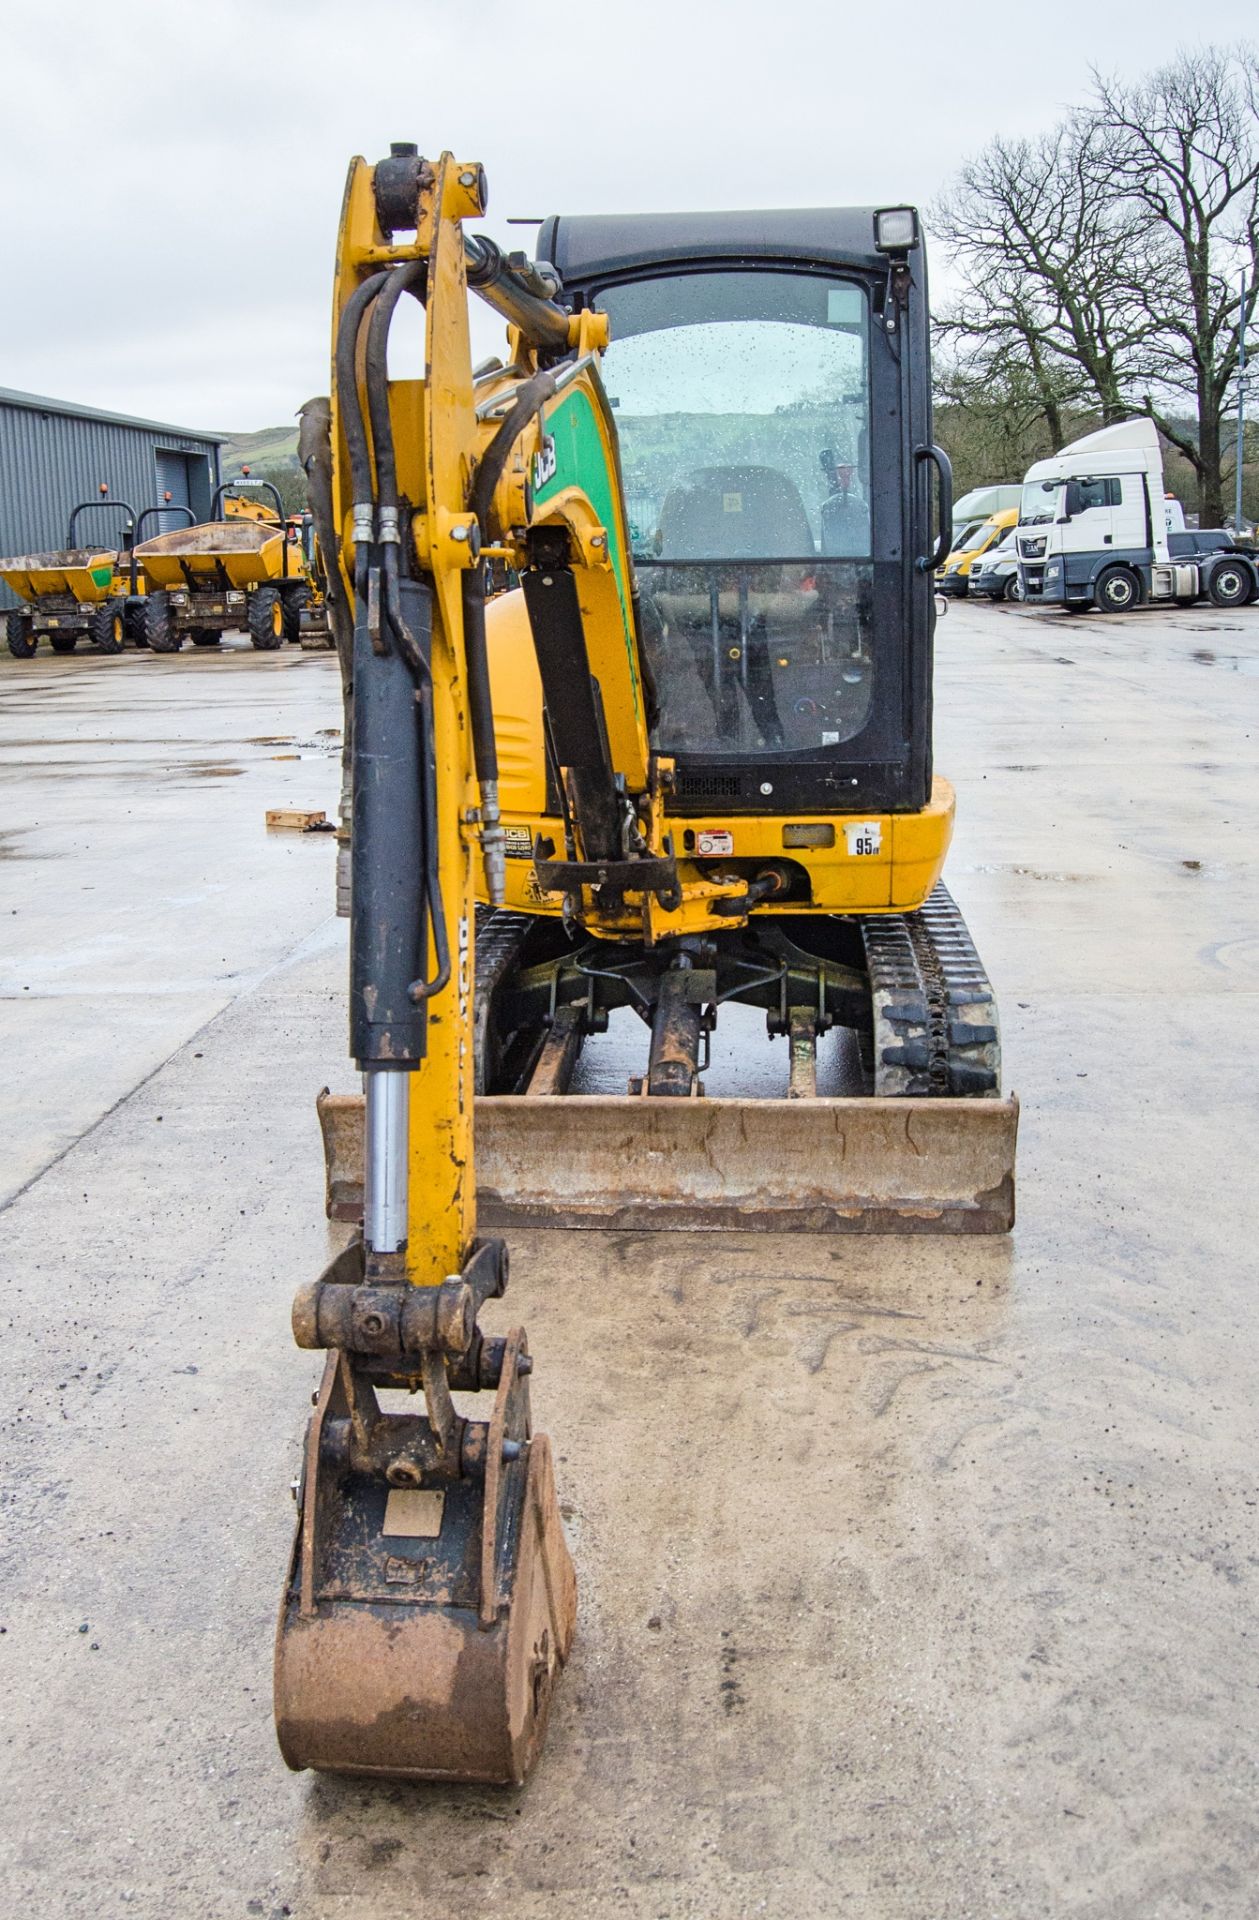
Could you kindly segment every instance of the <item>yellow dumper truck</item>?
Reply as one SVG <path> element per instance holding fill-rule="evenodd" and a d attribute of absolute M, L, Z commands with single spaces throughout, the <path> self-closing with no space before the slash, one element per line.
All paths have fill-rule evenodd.
<path fill-rule="evenodd" d="M 135 611 L 137 638 L 157 653 L 178 652 L 187 636 L 197 645 L 217 645 L 225 628 L 244 628 L 257 649 L 278 650 L 287 638 L 297 638 L 300 611 L 309 590 L 298 548 L 289 540 L 278 491 L 267 481 L 232 481 L 216 489 L 208 522 L 183 526 L 148 540 L 138 541 L 133 551 L 133 577 L 145 589 Z M 275 497 L 276 518 L 259 519 L 224 510 L 224 496 L 244 484 L 265 489 Z"/>
<path fill-rule="evenodd" d="M 0 577 L 25 604 L 6 613 L 6 635 L 9 652 L 18 660 L 34 657 L 40 638 L 46 635 L 54 653 L 70 654 L 83 636 L 100 652 L 117 653 L 123 649 L 127 620 L 127 555 L 138 518 L 129 503 L 104 497 L 78 503 L 70 514 L 64 549 L 0 558 Z M 125 516 L 120 545 L 102 540 L 86 545 L 75 545 L 83 515 L 105 509 Z"/>

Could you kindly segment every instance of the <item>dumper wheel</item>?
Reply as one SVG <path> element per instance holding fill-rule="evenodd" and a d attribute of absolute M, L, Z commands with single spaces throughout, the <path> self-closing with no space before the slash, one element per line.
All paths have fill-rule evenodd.
<path fill-rule="evenodd" d="M 309 597 L 307 589 L 303 586 L 286 592 L 282 596 L 284 637 L 288 644 L 299 644 L 302 638 L 301 619 Z"/>
<path fill-rule="evenodd" d="M 135 645 L 141 647 L 146 646 L 147 642 L 143 636 L 143 601 L 140 595 L 128 597 L 124 605 L 124 630 L 126 638 Z"/>
<path fill-rule="evenodd" d="M 140 617 L 140 631 L 143 637 L 141 642 L 157 653 L 174 653 L 182 647 L 183 635 L 174 628 L 168 596 L 163 592 L 145 596 Z"/>
<path fill-rule="evenodd" d="M 33 657 L 37 643 L 33 633 L 31 615 L 19 609 L 10 609 L 6 617 L 6 634 L 9 651 L 14 658 L 25 659 Z"/>
<path fill-rule="evenodd" d="M 93 648 L 102 653 L 113 654 L 123 651 L 125 637 L 124 616 L 124 602 L 118 598 L 106 602 L 96 608 L 88 618 L 88 635 Z"/>
<path fill-rule="evenodd" d="M 53 652 L 60 655 L 66 655 L 74 652 L 78 638 L 77 633 L 50 633 L 49 638 Z"/>
<path fill-rule="evenodd" d="M 276 650 L 282 646 L 285 638 L 284 608 L 279 590 L 271 586 L 257 589 L 249 595 L 247 603 L 247 627 L 253 647 L 263 650 Z"/>
<path fill-rule="evenodd" d="M 191 635 L 194 646 L 201 647 L 209 647 L 221 645 L 222 635 L 219 630 L 211 629 L 193 629 Z"/>

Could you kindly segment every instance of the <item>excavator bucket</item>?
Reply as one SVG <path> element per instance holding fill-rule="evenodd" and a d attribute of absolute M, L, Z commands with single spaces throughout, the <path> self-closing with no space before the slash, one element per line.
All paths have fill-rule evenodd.
<path fill-rule="evenodd" d="M 797 1231 L 889 1233 L 1004 1233 L 1012 1229 L 1018 1105 L 1016 1098 L 652 1099 L 643 1096 L 567 1095 L 480 1096 L 476 1105 L 478 1206 L 487 1226 L 552 1226 L 649 1230 L 772 1228 Z M 325 1093 L 317 1101 L 325 1149 L 328 1213 L 333 1220 L 354 1221 L 362 1214 L 363 1106 L 360 1096 Z"/>
<path fill-rule="evenodd" d="M 346 1353 L 330 1353 L 308 1436 L 298 1530 L 278 1628 L 275 1662 L 275 1712 L 280 1748 L 289 1767 L 414 1779 L 520 1784 L 544 1739 L 553 1685 L 571 1647 L 576 1611 L 575 1579 L 558 1512 L 549 1441 L 529 1436 L 523 1336 L 518 1332 L 505 1341 L 493 1418 L 487 1430 L 466 1428 L 450 1475 L 406 1471 L 397 1464 L 425 1423 L 414 1416 L 383 1415 Z"/>

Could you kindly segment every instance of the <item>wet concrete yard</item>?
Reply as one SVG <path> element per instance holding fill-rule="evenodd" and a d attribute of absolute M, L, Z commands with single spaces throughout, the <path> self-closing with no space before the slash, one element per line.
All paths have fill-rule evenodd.
<path fill-rule="evenodd" d="M 576 1919 L 587 1915 L 954 1920 L 1251 1915 L 1259 1860 L 1255 1181 L 1259 611 L 1085 618 L 955 607 L 938 633 L 937 764 L 958 783 L 960 823 L 948 874 L 998 988 L 1010 1083 L 1023 1099 L 1019 1225 L 1009 1242 L 548 1234 L 515 1237 L 512 1290 L 487 1323 L 529 1327 L 536 1419 L 550 1431 L 581 1584 L 580 1634 L 539 1771 L 522 1794 L 381 1787 L 287 1775 L 270 1729 L 270 1642 L 293 1516 L 288 1493 L 316 1363 L 289 1342 L 289 1300 L 327 1248 L 314 1092 L 344 1085 L 343 926 L 332 919 L 332 840 L 265 832 L 266 807 L 336 805 L 336 664 L 307 654 L 56 659 L 0 666 L 0 1027 L 5 1059 L 0 1627 L 0 1878 L 10 1911 L 67 1915 Z"/>

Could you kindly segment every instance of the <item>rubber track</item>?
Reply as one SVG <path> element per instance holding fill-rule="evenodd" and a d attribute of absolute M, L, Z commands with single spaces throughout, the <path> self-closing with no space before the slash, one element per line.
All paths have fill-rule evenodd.
<path fill-rule="evenodd" d="M 1000 1090 L 1000 1046 L 998 1016 L 992 989 L 964 920 L 942 882 L 917 913 L 863 918 L 862 933 L 870 980 L 874 1031 L 874 1093 L 909 1097 L 996 1096 Z"/>
<path fill-rule="evenodd" d="M 483 1093 L 484 1064 L 488 1058 L 487 1043 L 489 1039 L 491 1006 L 497 988 L 516 962 L 532 922 L 531 915 L 480 905 L 476 907 L 474 1019 L 476 1090 Z"/>

